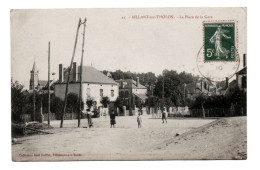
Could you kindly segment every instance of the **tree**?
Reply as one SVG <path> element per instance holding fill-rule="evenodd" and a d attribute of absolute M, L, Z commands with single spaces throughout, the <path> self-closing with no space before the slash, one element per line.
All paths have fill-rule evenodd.
<path fill-rule="evenodd" d="M 202 109 L 203 114 L 203 118 L 207 117 L 205 115 L 204 104 L 206 100 L 206 96 L 202 94 L 201 94 L 196 98 L 196 102 L 200 104 Z"/>
<path fill-rule="evenodd" d="M 26 104 L 25 101 L 25 96 L 23 92 L 23 86 L 17 81 L 15 82 L 11 81 L 11 113 L 12 121 L 21 121 L 20 116 L 21 115 L 24 113 Z"/>
<path fill-rule="evenodd" d="M 69 93 L 68 95 L 67 104 L 67 112 L 74 112 L 72 111 L 77 112 L 79 111 L 79 105 L 80 103 L 78 102 L 81 102 L 81 111 L 83 108 L 83 104 L 82 99 L 79 99 L 79 96 L 77 94 L 73 93 Z"/>
<path fill-rule="evenodd" d="M 135 102 L 135 106 L 140 110 L 142 110 L 143 105 L 144 105 L 143 101 L 139 98 L 136 98 Z"/>
<path fill-rule="evenodd" d="M 110 73 L 112 77 L 114 80 L 125 79 L 133 79 L 131 78 L 136 79 L 134 78 L 139 77 L 139 80 L 141 84 L 147 87 L 150 85 L 148 84 L 154 84 L 156 80 L 156 77 L 154 73 L 150 72 L 145 73 L 141 73 L 129 72 L 131 71 L 124 72 L 120 70 L 117 70 L 113 72 L 111 71 Z M 107 70 L 103 70 L 105 71 L 101 71 L 106 75 L 108 72 Z"/>
<path fill-rule="evenodd" d="M 172 100 L 168 97 L 169 98 L 165 98 L 165 106 L 167 109 L 168 111 L 169 109 L 169 108 L 173 106 L 173 104 Z"/>
<path fill-rule="evenodd" d="M 88 99 L 87 99 L 86 103 L 88 107 L 88 109 L 92 109 L 91 108 L 94 104 L 95 103 L 94 99 L 90 98 Z"/>
<path fill-rule="evenodd" d="M 149 97 L 146 101 L 146 105 L 150 106 L 151 107 L 156 107 L 158 104 L 159 98 L 155 96 L 153 96 Z"/>
<path fill-rule="evenodd" d="M 104 98 L 103 96 L 100 102 L 106 109 L 107 107 L 110 102 L 110 100 L 108 96 L 105 96 Z"/>
<path fill-rule="evenodd" d="M 241 109 L 243 109 L 243 115 L 246 115 L 247 107 L 247 96 L 246 92 L 245 92 L 241 90 L 237 87 L 231 90 L 229 95 L 227 97 L 229 102 L 233 104 L 235 109 L 235 112 L 238 117 L 239 114 L 239 117 L 242 113 L 241 114 Z"/>
<path fill-rule="evenodd" d="M 56 97 L 53 95 L 51 95 L 50 110 L 53 114 L 54 112 L 56 116 L 57 117 L 55 118 L 60 120 L 63 112 L 63 107 L 64 103 L 60 98 Z"/>
<path fill-rule="evenodd" d="M 157 82 L 155 83 L 154 94 L 160 98 L 164 97 L 163 96 L 162 92 L 163 86 L 164 84 L 164 95 L 165 99 L 168 98 L 171 100 L 171 101 L 176 107 L 181 105 L 181 106 L 185 105 L 184 98 L 184 85 L 193 82 L 198 78 L 184 72 L 181 72 L 179 75 L 176 71 L 172 70 L 164 70 L 164 75 L 159 75 L 157 79 Z"/>
<path fill-rule="evenodd" d="M 121 112 L 123 109 L 123 105 L 124 107 L 123 103 L 123 99 L 118 96 L 115 102 L 115 106 L 118 107 Z"/>

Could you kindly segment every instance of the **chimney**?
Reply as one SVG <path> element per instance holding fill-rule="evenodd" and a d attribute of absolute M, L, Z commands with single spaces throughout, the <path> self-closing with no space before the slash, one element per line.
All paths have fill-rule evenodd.
<path fill-rule="evenodd" d="M 229 81 L 227 76 L 226 78 L 226 89 L 227 89 L 229 85 Z"/>
<path fill-rule="evenodd" d="M 63 65 L 61 64 L 59 64 L 59 82 L 63 82 L 64 74 Z"/>
<path fill-rule="evenodd" d="M 246 60 L 246 54 L 243 54 L 243 67 L 246 67 L 246 63 L 247 65 Z"/>
<path fill-rule="evenodd" d="M 139 84 L 139 77 L 136 77 L 136 85 L 138 88 Z"/>
<path fill-rule="evenodd" d="M 77 63 L 75 62 L 73 62 L 72 75 L 72 80 L 73 82 L 77 82 L 78 80 L 78 74 Z"/>

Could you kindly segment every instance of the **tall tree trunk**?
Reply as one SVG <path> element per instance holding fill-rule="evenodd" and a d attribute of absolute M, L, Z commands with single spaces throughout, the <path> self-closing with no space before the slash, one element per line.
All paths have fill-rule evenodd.
<path fill-rule="evenodd" d="M 205 112 L 203 104 L 203 103 L 202 101 L 202 106 L 203 118 L 207 117 L 205 116 Z"/>

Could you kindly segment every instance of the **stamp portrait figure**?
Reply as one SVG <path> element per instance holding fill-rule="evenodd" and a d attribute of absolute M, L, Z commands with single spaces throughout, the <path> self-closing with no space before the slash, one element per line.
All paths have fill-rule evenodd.
<path fill-rule="evenodd" d="M 215 43 L 215 56 L 217 56 L 217 58 L 224 57 L 228 58 L 228 56 L 229 50 L 225 49 L 222 45 L 222 37 L 223 37 L 227 39 L 231 39 L 231 37 L 226 35 L 225 33 L 228 33 L 228 31 L 223 29 L 222 28 L 220 24 L 217 28 L 216 32 L 214 34 L 210 39 L 211 44 L 212 43 Z"/>

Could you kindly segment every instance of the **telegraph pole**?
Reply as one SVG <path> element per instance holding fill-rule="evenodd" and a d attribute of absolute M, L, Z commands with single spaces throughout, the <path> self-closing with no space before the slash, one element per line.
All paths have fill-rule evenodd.
<path fill-rule="evenodd" d="M 35 75 L 33 75 L 33 108 L 34 110 L 33 121 L 35 121 Z"/>
<path fill-rule="evenodd" d="M 184 103 L 186 100 L 186 83 L 184 83 Z"/>
<path fill-rule="evenodd" d="M 73 63 L 74 58 L 77 44 L 78 34 L 81 23 L 81 19 L 79 19 L 78 27 L 77 28 L 75 40 L 73 53 L 72 56 L 70 66 L 68 69 L 68 74 L 66 87 L 65 94 L 64 105 L 63 112 L 61 118 L 60 128 L 64 127 L 63 126 L 64 115 L 66 114 L 67 96 L 68 98 L 67 94 L 68 96 L 68 88 L 70 76 L 71 70 Z"/>
<path fill-rule="evenodd" d="M 164 92 L 164 71 L 163 74 L 163 82 L 162 93 L 163 107 L 163 109 L 165 104 L 165 100 L 164 97 L 165 99 Z"/>
<path fill-rule="evenodd" d="M 82 80 L 83 64 L 83 59 L 84 49 L 85 35 L 86 19 L 85 17 L 84 24 L 83 36 L 82 49 L 81 61 L 80 70 L 80 83 L 79 98 L 79 104 L 78 119 L 78 127 L 80 127 L 81 111 L 81 107 L 83 106 L 81 106 L 82 90 Z"/>
<path fill-rule="evenodd" d="M 50 41 L 48 44 L 48 126 L 50 126 Z"/>

